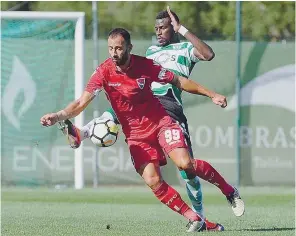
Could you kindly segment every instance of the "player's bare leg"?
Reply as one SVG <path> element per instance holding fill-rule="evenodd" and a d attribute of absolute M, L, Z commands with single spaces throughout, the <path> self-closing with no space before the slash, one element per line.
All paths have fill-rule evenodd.
<path fill-rule="evenodd" d="M 237 189 L 228 184 L 222 176 L 207 162 L 202 160 L 194 159 L 190 159 L 189 153 L 188 153 L 187 149 L 183 148 L 177 148 L 172 150 L 169 154 L 170 157 L 174 162 L 179 169 L 185 171 L 189 180 L 197 176 L 213 184 L 219 188 L 226 197 L 231 206 L 233 211 L 236 216 L 242 216 L 245 210 L 244 203 L 241 198 Z"/>
<path fill-rule="evenodd" d="M 161 177 L 160 168 L 158 162 L 151 162 L 143 165 L 137 172 L 141 175 L 145 182 L 151 189 L 157 198 L 164 204 L 174 211 L 182 215 L 189 220 L 188 228 L 187 232 L 204 231 L 206 227 L 204 220 L 187 205 L 182 199 L 179 193 L 165 182 Z"/>

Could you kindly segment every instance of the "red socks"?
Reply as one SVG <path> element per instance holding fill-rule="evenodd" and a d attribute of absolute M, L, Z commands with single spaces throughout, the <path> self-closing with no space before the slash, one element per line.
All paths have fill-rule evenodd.
<path fill-rule="evenodd" d="M 162 182 L 158 188 L 153 191 L 155 195 L 159 200 L 170 208 L 174 211 L 182 215 L 186 218 L 192 221 L 201 220 L 200 216 L 193 211 L 182 199 L 179 193 L 165 182 Z M 194 166 L 195 173 L 194 174 L 203 179 L 217 186 L 222 192 L 226 196 L 230 195 L 234 190 L 232 186 L 227 183 L 224 179 L 208 162 L 201 160 L 195 159 Z"/>
<path fill-rule="evenodd" d="M 217 186 L 222 192 L 225 196 L 227 196 L 231 194 L 234 190 L 232 186 L 228 184 L 222 176 L 207 162 L 202 160 L 195 159 L 194 168 L 196 172 L 195 172 L 197 176 Z"/>
<path fill-rule="evenodd" d="M 160 186 L 157 189 L 153 190 L 153 191 L 155 195 L 162 203 L 166 205 L 174 211 L 177 212 L 182 215 L 186 218 L 192 221 L 196 221 L 196 220 L 200 221 L 201 219 L 181 198 L 180 194 L 174 189 L 167 184 L 166 182 L 162 182 Z"/>

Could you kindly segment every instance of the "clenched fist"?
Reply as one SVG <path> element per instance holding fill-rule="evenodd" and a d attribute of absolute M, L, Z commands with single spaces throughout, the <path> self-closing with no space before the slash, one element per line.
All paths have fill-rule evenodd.
<path fill-rule="evenodd" d="M 225 108 L 227 105 L 227 101 L 225 96 L 219 94 L 215 94 L 213 98 L 212 96 L 212 99 L 213 103 L 222 107 L 223 108 Z"/>
<path fill-rule="evenodd" d="M 55 124 L 58 120 L 58 116 L 57 113 L 50 113 L 48 114 L 47 114 L 41 117 L 40 119 L 40 123 L 44 126 L 51 126 Z"/>

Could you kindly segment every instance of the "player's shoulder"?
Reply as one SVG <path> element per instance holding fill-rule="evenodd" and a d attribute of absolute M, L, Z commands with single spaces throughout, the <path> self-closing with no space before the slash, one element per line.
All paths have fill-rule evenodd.
<path fill-rule="evenodd" d="M 99 65 L 96 69 L 96 71 L 105 71 L 110 69 L 113 65 L 112 59 L 110 58 L 107 59 Z"/>
<path fill-rule="evenodd" d="M 161 49 L 161 47 L 156 45 L 151 45 L 151 47 L 150 45 L 146 51 L 156 51 Z"/>
<path fill-rule="evenodd" d="M 151 59 L 141 56 L 132 54 L 132 62 L 134 70 L 139 72 L 141 73 L 145 72 L 146 73 L 151 72 L 154 66 L 154 61 Z"/>
<path fill-rule="evenodd" d="M 146 53 L 146 57 L 150 56 L 150 55 L 154 54 L 154 53 L 159 51 L 162 50 L 160 46 L 153 45 L 149 47 L 148 46 L 148 50 L 147 48 L 145 55 Z"/>
<path fill-rule="evenodd" d="M 113 65 L 112 59 L 111 58 L 107 58 L 104 62 L 101 63 L 99 67 L 103 68 L 107 68 Z"/>
<path fill-rule="evenodd" d="M 151 60 L 151 59 L 141 56 L 133 54 L 132 54 L 134 62 L 138 63 L 142 63 L 149 64 L 154 61 Z"/>
<path fill-rule="evenodd" d="M 185 41 L 183 42 L 181 42 L 168 45 L 169 48 L 170 46 L 170 49 L 178 50 L 183 49 L 187 49 L 193 46 L 191 42 Z"/>
<path fill-rule="evenodd" d="M 193 47 L 192 43 L 191 43 L 187 41 L 183 41 L 185 42 L 172 43 L 168 45 L 164 46 L 160 46 L 154 45 L 150 46 L 146 51 L 146 57 L 148 57 L 158 52 L 166 51 L 170 51 L 173 50 L 177 51 L 185 49 L 191 49 Z"/>

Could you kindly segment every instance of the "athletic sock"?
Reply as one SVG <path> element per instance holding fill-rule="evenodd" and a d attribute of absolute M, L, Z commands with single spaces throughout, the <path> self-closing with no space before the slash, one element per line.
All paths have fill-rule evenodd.
<path fill-rule="evenodd" d="M 80 133 L 81 141 L 90 137 L 91 133 L 91 129 L 90 131 L 91 128 L 94 123 L 94 119 L 80 129 Z"/>
<path fill-rule="evenodd" d="M 182 215 L 186 218 L 192 221 L 196 221 L 196 220 L 200 221 L 201 219 L 198 214 L 193 211 L 182 199 L 179 193 L 165 182 L 162 182 L 160 186 L 157 189 L 153 190 L 154 193 L 157 198 L 164 204 L 174 211 Z"/>
<path fill-rule="evenodd" d="M 224 178 L 216 171 L 214 167 L 211 166 L 208 162 L 201 160 L 195 159 L 195 163 L 194 167 L 196 175 L 201 178 L 217 186 L 222 192 L 225 196 L 229 196 L 234 190 L 234 188 L 226 182 Z"/>

